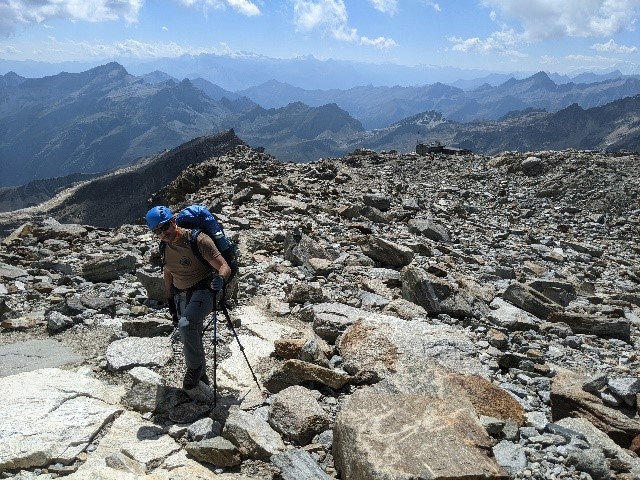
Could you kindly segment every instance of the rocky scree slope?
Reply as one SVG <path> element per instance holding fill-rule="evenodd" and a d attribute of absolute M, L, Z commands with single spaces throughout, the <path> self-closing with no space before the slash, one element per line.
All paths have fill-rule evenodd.
<path fill-rule="evenodd" d="M 618 156 L 570 150 L 431 158 L 366 150 L 305 165 L 286 164 L 241 145 L 225 155 L 188 168 L 154 197 L 176 208 L 195 201 L 210 204 L 239 243 L 242 252 L 238 304 L 232 315 L 263 390 L 254 387 L 227 325 L 219 324 L 220 395 L 216 409 L 206 386 L 186 393 L 178 389 L 184 368 L 162 301 L 156 241 L 142 226 L 126 225 L 110 230 L 46 220 L 24 225 L 3 241 L 0 260 L 2 325 L 0 354 L 20 345 L 53 340 L 78 357 L 55 369 L 1 372 L 0 385 L 24 410 L 12 410 L 0 420 L 0 470 L 17 478 L 265 478 L 513 478 L 630 479 L 640 477 L 638 409 L 640 302 L 638 178 L 638 155 Z M 35 404 L 19 404 L 25 398 L 58 398 L 40 429 L 34 425 Z M 72 400 L 63 393 L 93 402 L 66 415 L 58 406 Z M 75 427 L 86 411 L 94 412 L 88 434 Z M 26 424 L 37 445 L 20 433 Z"/>

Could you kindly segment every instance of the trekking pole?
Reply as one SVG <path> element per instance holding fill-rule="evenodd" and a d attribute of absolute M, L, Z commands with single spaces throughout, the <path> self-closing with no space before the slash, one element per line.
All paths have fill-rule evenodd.
<path fill-rule="evenodd" d="M 257 385 L 260 390 L 261 387 L 256 376 L 246 355 L 245 350 L 240 341 L 236 331 L 231 321 L 230 316 L 227 309 L 225 304 L 223 303 L 221 308 L 224 315 L 226 319 L 228 326 L 232 332 L 239 346 L 239 348 L 247 364 L 253 378 Z"/>
<path fill-rule="evenodd" d="M 214 358 L 214 370 L 213 381 L 214 403 L 214 409 L 217 404 L 217 320 L 216 307 L 214 304 L 214 309 L 212 314 L 213 320 L 213 336 Z"/>
<path fill-rule="evenodd" d="M 207 325 L 203 329 L 201 333 L 201 337 L 203 337 L 205 333 L 213 323 L 213 339 L 212 339 L 214 351 L 214 371 L 213 382 L 214 404 L 214 409 L 217 404 L 217 319 L 218 297 L 218 292 L 213 292 L 213 299 L 214 303 L 211 317 Z"/>

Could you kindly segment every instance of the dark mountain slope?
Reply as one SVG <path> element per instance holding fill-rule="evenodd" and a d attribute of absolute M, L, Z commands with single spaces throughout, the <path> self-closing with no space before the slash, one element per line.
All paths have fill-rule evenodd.
<path fill-rule="evenodd" d="M 243 143 L 232 130 L 213 135 L 197 138 L 141 164 L 93 180 L 80 187 L 60 205 L 51 209 L 48 213 L 62 222 L 73 222 L 104 227 L 113 227 L 126 223 L 134 223 L 146 213 L 147 201 L 151 196 L 173 180 L 189 165 L 201 163 L 214 157 L 221 156 Z"/>

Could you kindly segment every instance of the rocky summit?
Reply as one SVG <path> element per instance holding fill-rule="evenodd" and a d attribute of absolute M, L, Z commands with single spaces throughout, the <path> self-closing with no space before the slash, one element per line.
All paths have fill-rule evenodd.
<path fill-rule="evenodd" d="M 35 217 L 4 237 L 0 252 L 0 389 L 4 406 L 0 420 L 0 478 L 265 480 L 366 479 L 640 479 L 640 266 L 640 155 L 575 150 L 429 156 L 360 150 L 341 158 L 327 158 L 307 164 L 289 164 L 240 144 L 224 154 L 186 168 L 152 197 L 175 208 L 201 202 L 215 211 L 241 251 L 237 298 L 228 320 L 218 311 L 204 335 L 211 383 L 186 392 L 180 388 L 185 367 L 180 344 L 163 301 L 157 241 L 140 222 L 108 228 Z"/>

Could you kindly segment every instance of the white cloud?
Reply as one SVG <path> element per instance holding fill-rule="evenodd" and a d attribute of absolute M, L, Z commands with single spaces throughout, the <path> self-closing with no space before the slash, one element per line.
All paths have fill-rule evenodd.
<path fill-rule="evenodd" d="M 552 38 L 573 37 L 594 37 L 609 36 L 626 29 L 633 29 L 637 18 L 640 5 L 640 0 L 564 0 L 560 1 L 542 0 L 483 0 L 483 4 L 488 7 L 494 8 L 504 16 L 518 20 L 522 24 L 525 38 L 532 41 Z"/>
<path fill-rule="evenodd" d="M 118 57 L 141 58 L 149 58 L 178 57 L 181 55 L 198 55 L 204 53 L 216 53 L 209 49 L 185 47 L 174 42 L 164 43 L 147 43 L 136 40 L 124 40 L 126 41 L 107 44 L 84 42 L 69 42 L 59 43 L 59 47 L 68 50 L 74 50 L 78 51 L 80 56 L 84 56 L 88 52 L 89 56 L 100 58 L 114 58 Z"/>
<path fill-rule="evenodd" d="M 147 43 L 131 39 L 120 42 L 108 43 L 100 43 L 85 41 L 60 41 L 53 37 L 49 37 L 48 42 L 38 45 L 38 50 L 30 52 L 35 55 L 42 55 L 53 58 L 84 61 L 91 58 L 95 59 L 110 60 L 124 57 L 144 59 L 170 57 L 177 57 L 183 55 L 195 55 L 211 53 L 222 53 L 211 48 L 196 47 L 181 45 L 174 42 L 163 43 L 159 42 Z"/>
<path fill-rule="evenodd" d="M 85 0 L 81 1 L 75 0 L 14 0 L 8 1 L 4 0 L 0 8 L 0 34 L 8 35 L 12 33 L 17 25 L 24 25 L 41 24 L 50 19 L 61 18 L 73 21 L 100 22 L 122 19 L 127 23 L 135 23 L 144 0 Z"/>
<path fill-rule="evenodd" d="M 360 38 L 360 44 L 364 45 L 373 46 L 380 49 L 389 49 L 398 46 L 398 45 L 393 39 L 380 36 L 374 39 L 371 39 L 364 36 Z"/>
<path fill-rule="evenodd" d="M 398 0 L 369 0 L 375 9 L 383 13 L 391 14 L 392 15 L 396 13 L 398 8 Z"/>
<path fill-rule="evenodd" d="M 249 0 L 180 0 L 181 3 L 189 7 L 194 7 L 201 8 L 205 13 L 210 9 L 225 9 L 227 6 L 239 13 L 248 16 L 256 16 L 261 14 L 259 7 L 253 2 Z"/>
<path fill-rule="evenodd" d="M 519 52 L 516 48 L 520 38 L 513 29 L 504 28 L 501 31 L 492 33 L 488 38 L 482 39 L 475 37 L 466 39 L 459 37 L 449 37 L 448 40 L 453 43 L 452 50 L 460 52 L 469 53 L 491 54 L 496 53 L 511 57 L 525 57 L 526 55 Z"/>
<path fill-rule="evenodd" d="M 441 11 L 441 7 L 440 7 L 439 3 L 429 0 L 425 0 L 425 2 L 426 4 L 434 9 L 434 11 L 439 12 Z"/>
<path fill-rule="evenodd" d="M 617 44 L 612 38 L 608 42 L 604 43 L 597 43 L 592 45 L 591 48 L 598 51 L 605 52 L 620 53 L 624 54 L 637 52 L 638 48 L 634 46 L 631 47 Z"/>
<path fill-rule="evenodd" d="M 256 16 L 261 14 L 260 10 L 258 6 L 254 3 L 248 0 L 226 0 L 229 6 L 237 12 L 247 16 Z"/>
<path fill-rule="evenodd" d="M 358 43 L 361 45 L 372 46 L 382 49 L 388 49 L 398 45 L 393 39 L 380 36 L 374 39 L 364 36 L 359 35 L 356 28 L 353 28 L 348 25 L 348 15 L 346 7 L 343 0 L 292 0 L 294 11 L 294 23 L 297 30 L 307 32 L 319 29 L 323 30 L 335 39 L 339 41 Z"/>
<path fill-rule="evenodd" d="M 348 15 L 343 0 L 322 0 L 318 1 L 308 0 L 294 0 L 294 20 L 297 30 L 310 31 L 322 27 L 331 30 L 336 30 L 345 29 L 348 21 Z"/>
<path fill-rule="evenodd" d="M 20 53 L 20 51 L 14 47 L 12 46 L 6 46 L 2 48 L 0 48 L 0 54 L 10 55 L 14 55 Z"/>

